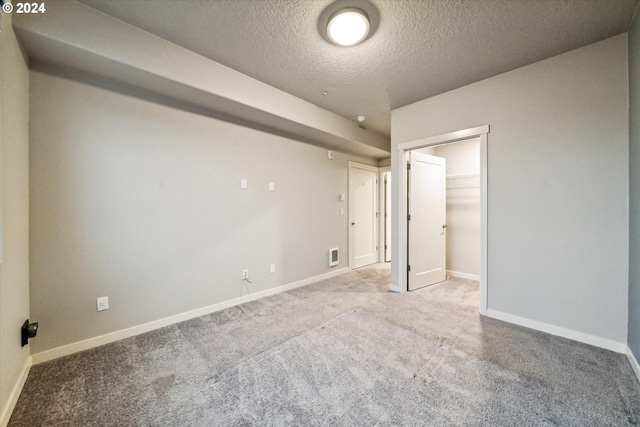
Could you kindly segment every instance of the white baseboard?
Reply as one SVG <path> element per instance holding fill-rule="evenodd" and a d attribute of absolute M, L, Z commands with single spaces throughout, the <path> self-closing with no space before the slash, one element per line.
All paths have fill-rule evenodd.
<path fill-rule="evenodd" d="M 389 287 L 390 291 L 395 292 L 401 293 L 404 292 L 402 288 L 400 286 L 393 283 L 390 283 Z"/>
<path fill-rule="evenodd" d="M 450 270 L 446 270 L 446 274 L 449 276 L 470 280 L 480 281 L 480 276 L 476 274 L 472 274 L 460 272 L 458 272 Z"/>
<path fill-rule="evenodd" d="M 333 270 L 329 272 L 295 282 L 257 292 L 187 312 L 143 324 L 80 341 L 38 353 L 32 355 L 33 364 L 38 364 L 89 349 L 144 333 L 215 312 L 241 304 L 307 285 L 349 272 L 349 267 Z"/>
<path fill-rule="evenodd" d="M 604 338 L 573 330 L 545 323 L 498 311 L 491 309 L 487 309 L 487 316 L 496 319 L 522 326 L 565 338 L 624 354 L 627 352 L 627 345 L 624 343 Z"/>
<path fill-rule="evenodd" d="M 21 371 L 17 381 L 13 388 L 11 392 L 8 400 L 5 406 L 2 410 L 0 414 L 0 426 L 5 427 L 8 425 L 11 415 L 15 407 L 23 388 L 28 376 L 30 369 L 32 365 L 32 357 L 28 357 Z"/>
<path fill-rule="evenodd" d="M 627 350 L 626 352 L 627 358 L 639 382 L 640 382 L 640 366 L 636 358 L 631 349 L 627 346 Z"/>

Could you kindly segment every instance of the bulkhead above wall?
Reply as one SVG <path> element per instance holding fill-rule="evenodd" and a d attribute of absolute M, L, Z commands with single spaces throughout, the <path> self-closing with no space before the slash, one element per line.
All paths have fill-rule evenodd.
<path fill-rule="evenodd" d="M 222 65 L 117 19 L 77 2 L 49 2 L 45 14 L 17 14 L 14 24 L 16 31 L 30 58 L 39 61 L 71 68 L 130 85 L 215 111 L 247 126 L 294 138 L 300 141 L 351 154 L 377 159 L 389 157 L 391 140 L 387 137 L 360 127 L 354 122 Z"/>

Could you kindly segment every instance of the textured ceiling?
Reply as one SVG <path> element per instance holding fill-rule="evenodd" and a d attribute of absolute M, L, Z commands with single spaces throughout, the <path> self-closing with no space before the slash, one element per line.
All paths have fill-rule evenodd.
<path fill-rule="evenodd" d="M 390 131 L 390 110 L 628 31 L 638 0 L 340 0 L 213 0 L 206 1 L 128 0 L 79 0 L 83 3 L 291 94 L 352 120 L 359 114 L 367 115 L 366 128 L 387 135 Z M 379 19 L 375 33 L 359 46 L 342 48 L 329 44 L 318 31 L 318 23 L 335 4 L 361 5 L 364 10 L 373 8 Z"/>

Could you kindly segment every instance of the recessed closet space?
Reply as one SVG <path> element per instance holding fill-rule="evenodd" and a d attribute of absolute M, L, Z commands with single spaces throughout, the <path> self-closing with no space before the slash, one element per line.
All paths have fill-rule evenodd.
<path fill-rule="evenodd" d="M 416 150 L 422 153 L 446 159 L 446 276 L 475 280 L 479 280 L 480 274 L 481 253 L 480 192 L 480 137 L 467 140 Z"/>

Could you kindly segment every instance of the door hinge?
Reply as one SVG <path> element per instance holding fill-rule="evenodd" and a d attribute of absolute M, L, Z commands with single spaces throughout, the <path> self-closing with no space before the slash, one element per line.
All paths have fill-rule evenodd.
<path fill-rule="evenodd" d="M 411 216 L 409 213 L 407 216 L 407 220 L 411 221 L 409 220 L 411 220 Z"/>
<path fill-rule="evenodd" d="M 376 244 L 376 252 L 378 250 L 378 246 Z"/>
<path fill-rule="evenodd" d="M 409 162 L 407 165 L 407 170 L 411 170 L 411 165 Z"/>
<path fill-rule="evenodd" d="M 410 272 L 411 270 L 411 268 L 409 264 L 407 267 L 407 271 Z"/>
<path fill-rule="evenodd" d="M 388 248 L 386 244 L 385 246 L 385 250 Z"/>
<path fill-rule="evenodd" d="M 379 212 L 376 212 L 376 218 L 380 217 L 379 216 Z"/>

